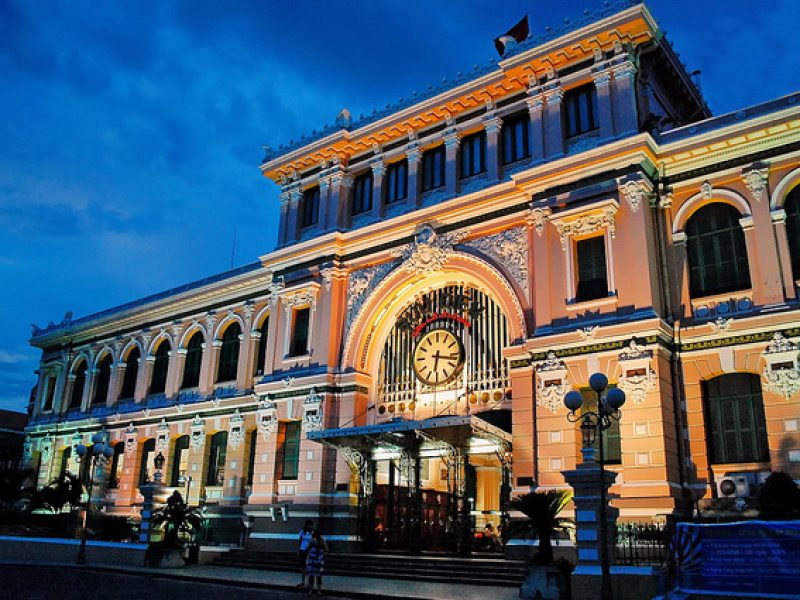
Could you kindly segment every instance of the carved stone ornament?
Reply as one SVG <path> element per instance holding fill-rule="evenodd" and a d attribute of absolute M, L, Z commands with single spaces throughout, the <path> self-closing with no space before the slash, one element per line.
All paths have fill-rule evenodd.
<path fill-rule="evenodd" d="M 330 291 L 332 283 L 332 280 L 334 272 L 333 268 L 329 268 L 321 269 L 320 274 L 321 278 L 326 291 Z"/>
<path fill-rule="evenodd" d="M 156 429 L 157 434 L 155 447 L 157 452 L 167 452 L 169 445 L 169 436 L 170 430 L 169 426 L 163 417 Z"/>
<path fill-rule="evenodd" d="M 704 199 L 710 199 L 713 195 L 713 186 L 710 181 L 706 180 L 701 184 L 700 189 L 702 195 Z"/>
<path fill-rule="evenodd" d="M 646 399 L 647 393 L 656 389 L 657 383 L 657 375 L 651 367 L 652 351 L 641 345 L 633 338 L 625 349 L 621 350 L 618 356 L 620 371 L 617 386 L 625 392 L 626 398 L 636 404 L 641 404 Z"/>
<path fill-rule="evenodd" d="M 800 368 L 798 364 L 798 349 L 796 344 L 784 337 L 782 333 L 777 332 L 762 354 L 765 364 L 762 376 L 764 388 L 776 394 L 781 395 L 788 400 L 800 390 Z"/>
<path fill-rule="evenodd" d="M 756 201 L 760 202 L 767 188 L 769 173 L 769 166 L 762 163 L 753 164 L 749 169 L 742 170 L 742 179 L 748 189 Z"/>
<path fill-rule="evenodd" d="M 44 438 L 40 441 L 40 448 L 41 458 L 42 464 L 49 464 L 53 456 L 53 442 L 52 438 L 48 436 Z"/>
<path fill-rule="evenodd" d="M 615 217 L 617 210 L 617 206 L 608 206 L 600 211 L 583 215 L 571 220 L 552 220 L 558 231 L 561 241 L 562 249 L 566 250 L 568 237 L 590 234 L 599 231 L 603 229 L 607 229 L 612 239 L 615 237 Z"/>
<path fill-rule="evenodd" d="M 596 326 L 586 326 L 577 330 L 577 332 L 581 340 L 588 341 L 593 341 L 596 335 L 599 330 L 599 326 L 595 325 Z"/>
<path fill-rule="evenodd" d="M 124 432 L 125 444 L 125 453 L 128 454 L 135 453 L 137 440 L 138 432 L 137 428 L 133 426 L 132 421 L 128 426 Z"/>
<path fill-rule="evenodd" d="M 443 234 L 438 234 L 430 224 L 425 224 L 417 232 L 414 243 L 404 246 L 393 251 L 392 255 L 401 258 L 401 269 L 416 275 L 424 276 L 440 271 L 443 267 L 447 259 L 453 252 L 453 247 L 464 239 L 469 232 L 465 230 Z"/>
<path fill-rule="evenodd" d="M 33 442 L 30 435 L 26 435 L 24 440 L 23 449 L 23 462 L 26 463 L 31 459 L 33 451 Z"/>
<path fill-rule="evenodd" d="M 316 292 L 311 289 L 304 289 L 291 293 L 286 293 L 282 298 L 285 310 L 289 312 L 293 309 L 308 306 L 314 311 L 316 307 Z"/>
<path fill-rule="evenodd" d="M 471 241 L 465 245 L 476 249 L 492 258 L 499 264 L 505 267 L 527 295 L 528 289 L 528 248 L 526 227 L 517 227 Z"/>
<path fill-rule="evenodd" d="M 301 428 L 303 432 L 318 431 L 323 430 L 323 397 L 317 393 L 316 388 L 312 388 L 308 396 L 304 399 L 303 408 L 303 416 Z"/>
<path fill-rule="evenodd" d="M 277 408 L 276 403 L 265 398 L 259 401 L 259 407 L 257 413 L 257 426 L 264 439 L 268 440 L 272 434 L 276 432 L 278 427 Z"/>
<path fill-rule="evenodd" d="M 546 207 L 538 207 L 532 209 L 529 218 L 530 221 L 533 225 L 535 230 L 540 238 L 543 233 L 545 224 L 551 215 L 551 209 Z"/>
<path fill-rule="evenodd" d="M 715 333 L 719 333 L 728 331 L 734 319 L 732 318 L 725 318 L 721 316 L 710 322 L 712 328 Z"/>
<path fill-rule="evenodd" d="M 244 443 L 245 437 L 244 418 L 240 413 L 238 407 L 229 420 L 229 435 L 228 439 L 229 443 L 233 449 L 236 449 Z"/>
<path fill-rule="evenodd" d="M 622 178 L 617 180 L 620 196 L 625 199 L 634 213 L 638 212 L 640 206 L 645 205 L 651 196 L 652 188 L 648 181 L 641 179 L 634 179 L 626 181 Z"/>
<path fill-rule="evenodd" d="M 350 331 L 351 326 L 366 300 L 381 281 L 397 266 L 398 262 L 397 260 L 357 270 L 350 273 L 348 283 L 348 298 L 345 331 Z"/>
<path fill-rule="evenodd" d="M 200 450 L 204 444 L 205 436 L 205 423 L 199 415 L 196 415 L 190 426 L 190 441 L 192 448 L 196 451 Z"/>
<path fill-rule="evenodd" d="M 547 358 L 536 365 L 537 386 L 536 391 L 536 405 L 549 409 L 552 413 L 556 413 L 563 404 L 564 395 L 572 389 L 569 382 L 568 371 L 564 361 L 557 357 L 553 351 L 547 353 Z"/>

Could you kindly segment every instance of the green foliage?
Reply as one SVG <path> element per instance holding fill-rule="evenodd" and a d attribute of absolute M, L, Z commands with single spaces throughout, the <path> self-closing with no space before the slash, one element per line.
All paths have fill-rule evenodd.
<path fill-rule="evenodd" d="M 528 518 L 524 521 L 511 523 L 511 534 L 524 536 L 535 535 L 539 541 L 539 550 L 535 558 L 536 562 L 543 564 L 551 564 L 553 560 L 552 538 L 557 531 L 562 531 L 572 528 L 572 521 L 558 516 L 572 498 L 572 492 L 563 490 L 550 490 L 524 494 L 512 500 L 509 504 L 510 509 L 521 512 Z"/>
<path fill-rule="evenodd" d="M 63 475 L 53 480 L 46 486 L 34 494 L 31 503 L 31 509 L 42 509 L 57 513 L 63 511 L 66 506 L 71 509 L 80 505 L 84 488 L 78 477 L 66 471 Z"/>
<path fill-rule="evenodd" d="M 163 546 L 167 549 L 176 549 L 182 547 L 181 537 L 193 540 L 203 526 L 203 516 L 200 508 L 188 506 L 179 492 L 175 491 L 167 501 L 165 506 L 154 511 L 151 522 L 154 527 L 163 526 L 164 534 Z"/>
<path fill-rule="evenodd" d="M 781 472 L 775 472 L 769 476 L 759 491 L 758 497 L 759 517 L 766 520 L 783 520 L 800 518 L 800 489 L 794 481 L 788 474 Z"/>

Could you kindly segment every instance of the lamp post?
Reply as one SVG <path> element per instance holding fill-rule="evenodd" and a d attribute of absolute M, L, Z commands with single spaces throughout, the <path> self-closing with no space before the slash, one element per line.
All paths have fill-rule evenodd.
<path fill-rule="evenodd" d="M 78 555 L 76 560 L 77 564 L 86 564 L 86 552 L 87 532 L 86 530 L 87 518 L 91 505 L 96 469 L 98 465 L 105 465 L 107 461 L 113 457 L 114 453 L 114 448 L 107 444 L 107 433 L 103 431 L 95 433 L 92 437 L 92 445 L 88 447 L 81 443 L 77 444 L 75 448 L 77 456 L 77 461 L 81 463 L 88 461 L 89 477 L 89 484 L 82 522 L 82 533 L 80 546 Z"/>
<path fill-rule="evenodd" d="M 612 596 L 608 550 L 607 511 L 603 439 L 603 432 L 611 426 L 613 421 L 618 421 L 621 417 L 620 407 L 625 403 L 625 392 L 618 388 L 608 389 L 608 378 L 600 373 L 594 373 L 589 380 L 589 385 L 597 396 L 596 410 L 588 410 L 578 411 L 585 405 L 582 393 L 572 390 L 564 396 L 564 403 L 569 411 L 567 418 L 572 423 L 581 422 L 580 428 L 583 436 L 583 463 L 594 463 L 594 440 L 598 438 L 600 470 L 600 531 L 601 585 L 601 599 L 611 600 Z"/>
<path fill-rule="evenodd" d="M 155 483 L 160 484 L 162 480 L 162 470 L 166 460 L 162 452 L 159 452 L 157 456 L 154 458 L 153 462 L 155 469 L 154 479 Z"/>

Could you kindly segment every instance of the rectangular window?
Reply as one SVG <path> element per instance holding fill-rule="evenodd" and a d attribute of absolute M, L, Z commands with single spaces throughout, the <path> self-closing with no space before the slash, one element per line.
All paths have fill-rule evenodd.
<path fill-rule="evenodd" d="M 352 215 L 355 216 L 372 210 L 372 195 L 373 181 L 372 172 L 370 171 L 356 177 L 353 184 L 352 209 Z"/>
<path fill-rule="evenodd" d="M 263 375 L 266 361 L 266 349 L 268 340 L 269 324 L 269 316 L 266 316 L 258 330 L 260 335 L 257 348 L 256 359 L 254 366 L 254 375 Z"/>
<path fill-rule="evenodd" d="M 52 410 L 55 390 L 56 380 L 53 376 L 46 379 L 46 396 L 45 400 L 42 411 L 48 411 Z"/>
<path fill-rule="evenodd" d="M 185 480 L 188 468 L 189 448 L 190 437 L 187 434 L 178 438 L 174 445 L 173 455 L 170 458 L 172 465 L 170 484 L 173 487 L 186 486 Z"/>
<path fill-rule="evenodd" d="M 385 197 L 385 203 L 389 204 L 406 199 L 407 195 L 408 171 L 408 164 L 407 160 L 403 160 L 390 164 L 387 169 L 386 178 L 384 181 Z"/>
<path fill-rule="evenodd" d="M 250 431 L 249 440 L 248 463 L 246 475 L 246 485 L 251 486 L 254 480 L 254 473 L 255 467 L 258 433 L 258 429 Z"/>
<path fill-rule="evenodd" d="M 530 119 L 528 114 L 512 115 L 504 120 L 502 129 L 503 159 L 503 164 L 506 165 L 530 157 L 529 138 L 529 123 Z"/>
<path fill-rule="evenodd" d="M 446 158 L 444 145 L 441 145 L 425 151 L 422 157 L 422 191 L 426 192 L 441 187 L 445 185 L 445 166 Z"/>
<path fill-rule="evenodd" d="M 227 439 L 227 431 L 222 431 L 214 434 L 210 439 L 210 447 L 209 458 L 206 481 L 206 485 L 211 486 L 220 486 L 224 485 L 224 480 L 226 459 Z"/>
<path fill-rule="evenodd" d="M 597 97 L 595 85 L 591 84 L 565 92 L 563 100 L 565 129 L 566 138 L 577 136 L 598 129 L 599 125 L 597 111 Z"/>
<path fill-rule="evenodd" d="M 280 479 L 289 480 L 296 480 L 298 475 L 301 423 L 300 421 L 290 421 L 282 424 L 284 431 L 283 442 L 281 450 L 281 470 Z"/>
<path fill-rule="evenodd" d="M 310 307 L 296 309 L 293 314 L 292 332 L 290 346 L 289 356 L 303 356 L 308 354 L 308 339 L 310 315 Z"/>
<path fill-rule="evenodd" d="M 118 487 L 124 470 L 124 442 L 119 442 L 114 447 L 114 452 L 111 467 L 109 473 L 109 480 L 108 487 L 114 489 Z"/>
<path fill-rule="evenodd" d="M 461 178 L 467 178 L 484 172 L 486 168 L 485 163 L 485 153 L 486 137 L 485 132 L 478 132 L 464 138 L 461 143 L 461 160 L 460 164 L 461 170 Z"/>
<path fill-rule="evenodd" d="M 301 207 L 301 229 L 315 225 L 318 221 L 318 217 L 320 198 L 320 191 L 319 187 L 314 187 L 304 191 Z"/>
<path fill-rule="evenodd" d="M 608 297 L 608 287 L 606 266 L 605 243 L 604 236 L 597 236 L 584 240 L 580 240 L 576 243 L 577 265 L 577 284 L 576 301 L 579 302 Z"/>
<path fill-rule="evenodd" d="M 620 425 L 618 420 L 611 419 L 611 425 L 607 430 L 603 431 L 603 446 L 604 464 L 621 464 L 621 446 Z M 584 399 L 583 410 L 597 412 L 597 394 L 589 388 L 583 388 L 580 391 Z M 596 435 L 593 446 L 597 452 L 596 457 L 599 463 L 599 435 Z M 582 440 L 580 430 L 577 436 L 578 440 Z M 616 386 L 611 385 L 609 389 Z M 580 420 L 577 425 L 580 426 Z"/>

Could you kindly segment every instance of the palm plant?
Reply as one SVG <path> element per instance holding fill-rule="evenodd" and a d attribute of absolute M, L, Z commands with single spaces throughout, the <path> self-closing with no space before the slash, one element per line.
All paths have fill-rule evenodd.
<path fill-rule="evenodd" d="M 69 472 L 65 472 L 60 476 L 52 481 L 34 495 L 32 502 L 32 509 L 44 509 L 56 513 L 62 512 L 65 506 L 69 506 L 71 509 L 80 505 L 81 500 L 84 488 L 79 478 Z"/>
<path fill-rule="evenodd" d="M 203 521 L 202 511 L 199 507 L 189 507 L 179 492 L 175 490 L 167 501 L 165 506 L 154 511 L 151 520 L 151 524 L 156 527 L 163 525 L 164 534 L 163 547 L 168 550 L 176 549 L 181 546 L 181 534 L 193 539 L 202 527 Z"/>
<path fill-rule="evenodd" d="M 535 559 L 539 564 L 550 564 L 553 560 L 552 538 L 557 531 L 563 531 L 573 527 L 571 520 L 557 516 L 572 498 L 572 492 L 564 490 L 548 490 L 524 494 L 514 499 L 509 503 L 509 507 L 524 514 L 528 519 L 511 524 L 512 533 L 526 536 L 530 534 L 537 535 L 539 542 L 539 549 Z"/>

